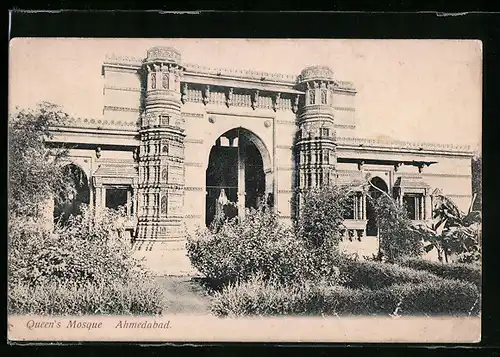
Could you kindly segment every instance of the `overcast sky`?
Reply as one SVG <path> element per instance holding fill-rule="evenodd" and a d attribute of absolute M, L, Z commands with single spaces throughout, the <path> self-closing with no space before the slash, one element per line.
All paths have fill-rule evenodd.
<path fill-rule="evenodd" d="M 16 39 L 11 41 L 9 71 L 9 100 L 11 111 L 14 106 L 29 107 L 41 101 L 49 101 L 59 104 L 70 114 L 83 117 L 98 117 L 102 115 L 103 104 L 101 66 L 106 54 L 114 53 L 123 56 L 145 57 L 147 48 L 158 45 L 173 46 L 181 52 L 183 61 L 211 67 L 249 69 L 261 71 L 297 74 L 308 65 L 329 65 L 339 80 L 353 81 L 357 90 L 356 111 L 359 121 L 358 135 L 363 137 L 468 144 L 474 149 L 479 148 L 481 137 L 482 73 L 482 47 L 479 41 L 433 40 L 295 40 L 181 39 Z"/>

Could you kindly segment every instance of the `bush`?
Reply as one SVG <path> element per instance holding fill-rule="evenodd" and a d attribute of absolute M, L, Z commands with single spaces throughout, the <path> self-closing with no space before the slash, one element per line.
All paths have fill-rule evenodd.
<path fill-rule="evenodd" d="M 66 225 L 57 225 L 52 233 L 40 227 L 40 221 L 34 220 L 28 221 L 24 218 L 11 218 L 9 233 L 9 268 L 10 272 L 9 283 L 14 284 L 42 285 L 53 282 L 58 283 L 72 283 L 81 284 L 94 283 L 98 284 L 118 281 L 125 282 L 134 278 L 146 276 L 147 272 L 132 255 L 130 242 L 119 239 L 121 213 L 107 210 L 96 218 L 91 211 L 84 207 L 80 216 L 71 216 Z"/>
<path fill-rule="evenodd" d="M 404 207 L 400 205 L 393 199 L 384 195 L 375 200 L 375 210 L 379 229 L 380 243 L 380 248 L 387 261 L 392 263 L 399 259 L 406 257 L 412 257 L 421 256 L 423 252 L 423 237 L 413 226 Z"/>
<path fill-rule="evenodd" d="M 335 252 L 325 249 L 309 250 L 302 240 L 296 238 L 292 230 L 280 223 L 278 217 L 266 207 L 262 209 L 250 210 L 241 222 L 236 218 L 225 222 L 217 231 L 204 230 L 198 232 L 196 237 L 188 237 L 187 252 L 193 266 L 206 277 L 224 284 L 230 282 L 247 280 L 256 274 L 260 274 L 266 279 L 274 279 L 282 283 L 291 283 L 308 279 L 316 279 L 322 277 L 328 277 L 334 281 L 338 276 L 338 270 L 335 265 L 337 258 Z"/>
<path fill-rule="evenodd" d="M 58 315 L 89 315 L 100 314 L 104 315 L 111 314 L 157 315 L 162 313 L 164 306 L 163 293 L 157 284 L 150 280 L 136 280 L 138 281 L 120 282 L 121 281 L 95 284 L 88 283 L 84 284 L 67 283 L 62 285 L 52 282 L 47 284 L 34 286 L 26 285 L 15 285 L 8 290 L 8 313 L 13 314 Z"/>
<path fill-rule="evenodd" d="M 416 284 L 412 283 L 388 286 L 378 290 L 364 289 L 356 289 L 325 283 L 309 283 L 293 286 L 283 286 L 278 283 L 266 281 L 259 277 L 254 277 L 248 281 L 225 287 L 222 291 L 215 294 L 211 306 L 212 312 L 219 316 L 274 315 L 373 315 L 398 314 L 402 315 L 443 314 L 478 314 L 480 310 L 479 292 L 473 284 L 461 281 L 440 279 L 433 281 Z"/>
<path fill-rule="evenodd" d="M 120 222 L 121 214 L 113 211 L 106 211 L 96 218 L 88 209 L 84 208 L 82 215 L 70 218 L 65 225 L 56 226 L 53 232 L 44 228 L 42 218 L 11 216 L 9 224 L 9 275 L 8 279 L 9 313 L 16 314 L 30 313 L 37 314 L 75 314 L 114 313 L 155 314 L 161 312 L 163 297 L 159 286 L 153 281 L 150 273 L 133 257 L 130 243 L 120 237 L 121 226 Z"/>
<path fill-rule="evenodd" d="M 295 223 L 297 235 L 303 239 L 309 247 L 316 248 L 326 244 L 329 249 L 337 249 L 340 239 L 340 230 L 344 227 L 343 224 L 345 214 L 350 207 L 350 192 L 348 187 L 340 186 L 326 186 L 324 187 L 307 189 L 299 192 L 300 202 L 300 210 L 298 219 Z"/>
<path fill-rule="evenodd" d="M 477 265 L 460 263 L 450 263 L 444 264 L 440 262 L 431 261 L 423 259 L 414 258 L 412 259 L 405 259 L 399 263 L 403 266 L 409 267 L 413 269 L 426 271 L 443 278 L 452 279 L 456 279 L 469 282 L 475 284 L 478 289 L 481 289 L 482 284 L 481 267 Z"/>
<path fill-rule="evenodd" d="M 415 284 L 430 281 L 435 281 L 440 278 L 428 272 L 416 270 L 406 267 L 402 267 L 394 264 L 371 261 L 361 261 L 347 260 L 342 264 L 340 264 L 340 274 L 344 280 L 344 285 L 351 288 L 360 288 L 379 289 L 396 284 L 412 283 Z"/>

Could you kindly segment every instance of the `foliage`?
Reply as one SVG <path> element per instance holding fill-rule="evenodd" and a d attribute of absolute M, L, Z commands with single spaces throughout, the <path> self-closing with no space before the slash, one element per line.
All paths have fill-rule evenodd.
<path fill-rule="evenodd" d="M 308 249 L 302 240 L 296 238 L 292 229 L 279 222 L 279 218 L 267 205 L 257 209 L 250 209 L 242 220 L 235 218 L 224 222 L 217 231 L 205 230 L 199 230 L 194 237 L 188 237 L 187 252 L 193 266 L 201 273 L 210 279 L 224 283 L 242 280 L 247 280 L 256 274 L 261 274 L 267 279 L 274 279 L 283 283 L 291 283 L 308 279 L 317 279 L 321 277 L 328 277 L 334 280 L 338 278 L 338 270 L 335 265 L 337 256 L 334 251 L 323 249 L 312 251 Z"/>
<path fill-rule="evenodd" d="M 10 223 L 9 232 L 9 284 L 14 285 L 26 284 L 30 286 L 44 285 L 53 282 L 63 284 L 69 283 L 82 284 L 93 283 L 97 284 L 114 281 L 126 281 L 136 276 L 146 277 L 147 273 L 133 257 L 129 242 L 119 236 L 121 228 L 120 221 L 123 217 L 123 213 L 106 210 L 100 215 L 95 216 L 88 208 L 84 208 L 82 215 L 72 216 L 65 225 L 57 225 L 53 232 L 40 228 L 39 222 L 33 221 L 28 224 L 21 218 L 13 218 Z"/>
<path fill-rule="evenodd" d="M 15 285 L 8 290 L 8 312 L 12 314 L 63 315 L 87 315 L 100 314 L 105 315 L 116 314 L 125 315 L 129 314 L 140 315 L 160 315 L 165 307 L 163 293 L 159 286 L 150 280 L 110 281 L 95 284 L 91 283 L 79 284 L 68 282 L 62 285 L 55 282 L 32 286 L 24 284 Z"/>
<path fill-rule="evenodd" d="M 324 245 L 326 249 L 337 249 L 340 239 L 340 232 L 343 227 L 343 223 L 345 214 L 350 207 L 351 188 L 347 186 L 326 186 L 322 187 L 317 187 L 301 191 L 298 197 L 301 197 L 300 210 L 297 221 L 295 223 L 295 228 L 298 236 L 305 240 L 308 247 L 317 248 Z"/>
<path fill-rule="evenodd" d="M 448 263 L 450 254 L 457 254 L 459 262 L 468 263 L 481 260 L 481 247 L 480 236 L 481 212 L 472 210 L 473 202 L 471 202 L 467 213 L 461 212 L 453 201 L 445 196 L 437 196 L 437 200 L 433 214 L 433 219 L 430 225 L 419 225 L 417 228 L 428 244 L 423 248 L 428 252 L 434 249 L 438 252 L 438 260 L 442 261 L 444 256 L 444 261 Z"/>
<path fill-rule="evenodd" d="M 407 213 L 404 207 L 396 203 L 395 200 L 387 195 L 383 195 L 374 200 L 374 204 L 375 212 L 379 229 L 380 249 L 382 254 L 388 262 L 393 262 L 404 257 L 413 256 L 420 256 L 423 252 L 422 236 L 418 230 L 415 230 L 411 221 L 408 217 Z"/>
<path fill-rule="evenodd" d="M 9 313 L 64 314 L 109 313 L 139 313 L 143 314 L 158 313 L 163 300 L 162 293 L 149 272 L 132 255 L 130 245 L 123 236 L 121 220 L 123 216 L 122 212 L 104 211 L 102 215 L 94 216 L 93 212 L 84 207 L 81 215 L 73 216 L 63 225 L 58 225 L 50 231 L 41 224 L 42 218 L 14 216 L 9 221 L 9 275 L 8 279 Z"/>
<path fill-rule="evenodd" d="M 476 195 L 476 199 L 474 200 L 473 209 L 477 211 L 481 211 L 482 207 L 482 155 L 475 155 L 472 159 L 472 163 L 471 167 L 472 171 L 472 192 Z"/>
<path fill-rule="evenodd" d="M 481 288 L 482 283 L 481 266 L 473 264 L 455 263 L 444 264 L 441 262 L 436 262 L 423 259 L 413 258 L 401 261 L 400 264 L 413 269 L 426 271 L 443 278 L 462 280 L 475 284 L 479 290 Z"/>
<path fill-rule="evenodd" d="M 447 314 L 478 314 L 480 310 L 480 294 L 474 285 L 463 281 L 440 279 L 415 284 L 411 283 L 391 285 L 377 290 L 373 290 L 365 288 L 355 289 L 338 285 L 329 284 L 325 282 L 317 283 L 306 282 L 302 284 L 287 286 L 255 276 L 248 281 L 227 286 L 222 291 L 215 294 L 211 306 L 212 312 L 220 316 L 267 315 L 384 315 Z"/>
<path fill-rule="evenodd" d="M 68 115 L 60 110 L 57 106 L 49 103 L 42 103 L 34 110 L 22 110 L 9 117 L 8 130 L 9 180 L 9 211 L 11 215 L 36 216 L 40 214 L 41 206 L 49 196 L 65 199 L 70 193 L 75 193 L 72 183 L 61 169 L 60 163 L 66 155 L 66 150 L 52 149 L 46 145 L 46 140 L 51 137 L 49 129 L 51 125 L 55 125 L 68 119 Z"/>
<path fill-rule="evenodd" d="M 340 265 L 340 273 L 344 280 L 344 285 L 353 288 L 361 288 L 380 289 L 384 287 L 396 284 L 412 283 L 416 284 L 436 280 L 437 276 L 428 272 L 416 270 L 394 264 L 385 263 L 374 261 L 355 261 L 349 260 Z"/>

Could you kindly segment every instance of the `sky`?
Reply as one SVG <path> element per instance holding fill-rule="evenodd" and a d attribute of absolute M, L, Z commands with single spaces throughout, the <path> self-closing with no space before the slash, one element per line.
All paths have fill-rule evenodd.
<path fill-rule="evenodd" d="M 17 38 L 10 41 L 9 60 L 9 109 L 33 107 L 39 102 L 47 101 L 59 104 L 69 114 L 81 117 L 98 117 L 102 115 L 103 103 L 103 80 L 100 69 L 107 54 L 144 58 L 148 48 L 155 46 L 171 46 L 181 51 L 182 61 L 217 68 L 233 68 L 298 75 L 308 65 L 327 65 L 333 70 L 337 79 L 354 82 L 357 92 L 356 97 L 357 135 L 368 138 L 467 144 L 474 150 L 480 150 L 482 113 L 482 45 L 480 41 L 466 40 L 322 40 L 304 39 L 104 39 L 46 38 Z"/>

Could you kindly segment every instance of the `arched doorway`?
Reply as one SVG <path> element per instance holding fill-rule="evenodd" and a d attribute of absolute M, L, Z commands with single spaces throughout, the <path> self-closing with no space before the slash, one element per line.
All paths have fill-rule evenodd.
<path fill-rule="evenodd" d="M 75 189 L 74 193 L 69 194 L 66 198 L 62 196 L 55 200 L 54 211 L 54 220 L 63 222 L 68 219 L 70 215 L 76 215 L 81 213 L 81 204 L 90 204 L 90 191 L 87 177 L 84 171 L 76 165 L 72 164 L 68 164 L 62 169 L 66 172 L 66 176 L 70 181 Z"/>
<path fill-rule="evenodd" d="M 382 194 L 381 192 L 370 185 L 368 193 L 371 199 L 367 199 L 366 212 L 367 221 L 366 232 L 366 236 L 376 236 L 378 228 L 377 223 L 375 211 L 373 201 L 379 198 Z M 377 176 L 370 180 L 371 184 L 375 186 L 379 189 L 387 193 L 388 193 L 388 187 L 384 180 Z"/>
<path fill-rule="evenodd" d="M 205 224 L 210 225 L 218 213 L 223 212 L 226 217 L 230 218 L 243 215 L 246 208 L 255 208 L 266 198 L 270 198 L 270 192 L 266 192 L 266 183 L 268 188 L 270 183 L 266 181 L 265 165 L 269 159 L 269 155 L 264 145 L 257 136 L 250 131 L 243 128 L 234 128 L 221 135 L 215 142 L 210 151 L 206 175 L 206 201 Z"/>

